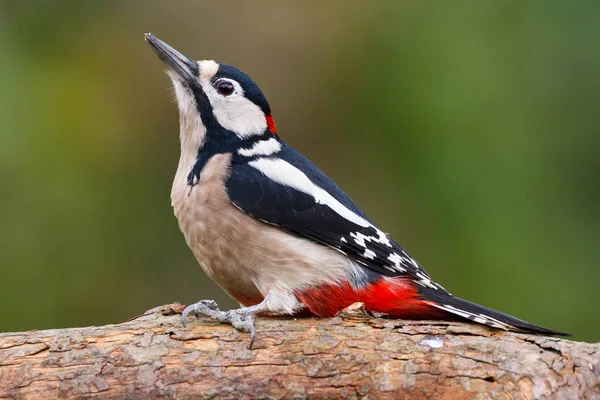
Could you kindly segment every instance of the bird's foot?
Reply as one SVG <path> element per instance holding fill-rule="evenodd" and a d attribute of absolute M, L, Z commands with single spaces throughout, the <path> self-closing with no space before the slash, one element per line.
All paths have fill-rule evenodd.
<path fill-rule="evenodd" d="M 217 303 L 213 300 L 202 300 L 186 307 L 182 314 L 182 325 L 186 327 L 185 321 L 188 315 L 193 312 L 197 318 L 200 313 L 213 319 L 223 323 L 229 323 L 235 328 L 241 331 L 245 331 L 251 333 L 251 340 L 248 348 L 251 349 L 255 339 L 256 333 L 254 326 L 254 313 L 257 312 L 256 307 L 247 307 L 226 311 L 219 310 Z"/>

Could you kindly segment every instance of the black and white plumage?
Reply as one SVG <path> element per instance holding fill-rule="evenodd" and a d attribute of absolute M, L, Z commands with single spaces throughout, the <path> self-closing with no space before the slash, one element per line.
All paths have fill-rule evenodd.
<path fill-rule="evenodd" d="M 351 199 L 332 181 L 310 161 L 279 139 L 270 138 L 265 140 L 276 140 L 280 144 L 279 149 L 268 155 L 248 157 L 232 163 L 232 174 L 226 185 L 232 202 L 243 211 L 259 219 L 275 225 L 284 230 L 329 246 L 347 255 L 360 264 L 386 276 L 410 275 L 420 285 L 438 290 L 440 286 L 432 282 L 427 272 L 392 239 L 373 224 Z"/>
<path fill-rule="evenodd" d="M 213 61 L 192 61 L 152 35 L 146 35 L 147 41 L 166 65 L 174 85 L 180 112 L 181 156 L 171 195 L 176 215 L 187 242 L 205 271 L 233 297 L 247 307 L 227 312 L 220 311 L 213 302 L 203 301 L 187 308 L 183 319 L 190 312 L 200 312 L 253 332 L 252 315 L 256 313 L 284 315 L 305 311 L 321 316 L 329 316 L 356 301 L 363 302 L 368 310 L 402 318 L 463 318 L 496 328 L 546 334 L 560 334 L 453 296 L 432 280 L 428 273 L 397 243 L 374 224 L 356 204 L 321 170 L 296 150 L 286 144 L 277 134 L 268 102 L 260 89 L 246 74 L 231 66 Z"/>

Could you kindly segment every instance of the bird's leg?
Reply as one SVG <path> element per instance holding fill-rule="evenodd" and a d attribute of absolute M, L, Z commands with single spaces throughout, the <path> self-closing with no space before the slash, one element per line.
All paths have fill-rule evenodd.
<path fill-rule="evenodd" d="M 213 300 L 202 300 L 185 308 L 182 314 L 182 325 L 186 328 L 185 321 L 188 315 L 193 312 L 198 317 L 199 314 L 203 314 L 217 321 L 230 324 L 235 328 L 239 330 L 249 332 L 252 337 L 248 348 L 252 348 L 256 335 L 254 324 L 254 315 L 261 312 L 267 313 L 273 315 L 290 315 L 303 306 L 291 292 L 270 291 L 261 303 L 252 306 L 226 311 L 219 310 L 217 303 Z"/>
<path fill-rule="evenodd" d="M 185 321 L 189 313 L 193 313 L 198 317 L 199 314 L 203 314 L 217 321 L 231 324 L 235 328 L 239 330 L 249 332 L 251 335 L 251 340 L 249 346 L 251 348 L 255 339 L 256 333 L 254 326 L 254 314 L 261 311 L 264 308 L 262 303 L 253 306 L 240 308 L 227 311 L 220 311 L 217 304 L 214 300 L 202 300 L 186 307 L 182 314 L 182 325 L 186 328 Z"/>

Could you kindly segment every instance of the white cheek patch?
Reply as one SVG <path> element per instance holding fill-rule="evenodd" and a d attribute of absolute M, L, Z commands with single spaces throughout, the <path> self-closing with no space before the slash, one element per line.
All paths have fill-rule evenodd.
<path fill-rule="evenodd" d="M 246 98 L 239 97 L 230 101 L 226 101 L 213 107 L 213 112 L 220 125 L 233 132 L 241 138 L 246 138 L 255 135 L 259 135 L 263 134 L 267 127 L 265 116 L 259 107 Z"/>
<path fill-rule="evenodd" d="M 267 123 L 265 115 L 257 105 L 241 95 L 223 96 L 217 93 L 210 82 L 202 81 L 202 87 L 208 98 L 211 104 L 214 115 L 220 125 L 234 133 L 242 139 L 257 135 L 263 134 L 267 128 Z"/>

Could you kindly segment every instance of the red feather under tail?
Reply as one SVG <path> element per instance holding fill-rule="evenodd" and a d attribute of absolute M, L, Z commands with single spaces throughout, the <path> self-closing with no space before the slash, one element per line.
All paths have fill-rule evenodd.
<path fill-rule="evenodd" d="M 384 313 L 392 317 L 404 319 L 447 319 L 448 313 L 434 307 L 419 295 L 417 286 L 409 280 L 401 278 L 383 278 L 360 289 L 355 289 L 347 282 L 341 284 L 321 285 L 295 294 L 305 304 L 310 311 L 317 316 L 324 317 L 332 317 L 339 311 L 354 303 L 359 302 L 363 303 L 367 311 Z"/>

